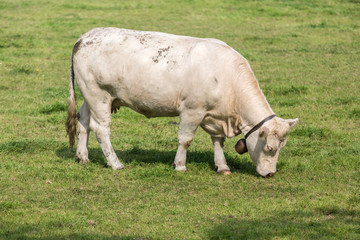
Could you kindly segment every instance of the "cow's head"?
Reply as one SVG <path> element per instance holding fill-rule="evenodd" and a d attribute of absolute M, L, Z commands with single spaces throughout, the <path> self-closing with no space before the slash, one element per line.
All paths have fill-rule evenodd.
<path fill-rule="evenodd" d="M 292 119 L 286 120 L 276 117 L 275 117 L 270 120 L 266 121 L 258 128 L 246 137 L 246 141 L 243 139 L 239 140 L 235 147 L 237 152 L 241 154 L 248 151 L 252 160 L 256 166 L 256 170 L 261 176 L 266 177 L 273 176 L 276 172 L 276 166 L 278 157 L 281 150 L 285 145 L 287 140 L 286 136 L 290 130 L 292 128 L 298 123 L 298 119 Z"/>

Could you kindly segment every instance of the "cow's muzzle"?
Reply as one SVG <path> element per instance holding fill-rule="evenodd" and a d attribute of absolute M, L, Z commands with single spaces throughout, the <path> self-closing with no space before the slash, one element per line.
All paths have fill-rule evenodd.
<path fill-rule="evenodd" d="M 265 176 L 262 177 L 267 178 L 274 176 L 275 174 L 275 172 L 271 172 L 269 173 Z"/>
<path fill-rule="evenodd" d="M 246 140 L 244 139 L 240 139 L 235 145 L 235 149 L 239 154 L 243 154 L 247 152 L 248 152 L 248 150 L 246 144 Z"/>

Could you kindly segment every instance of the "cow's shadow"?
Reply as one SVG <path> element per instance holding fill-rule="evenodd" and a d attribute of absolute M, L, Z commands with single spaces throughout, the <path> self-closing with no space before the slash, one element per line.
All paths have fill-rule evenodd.
<path fill-rule="evenodd" d="M 144 149 L 137 147 L 133 147 L 132 149 L 124 150 L 117 150 L 115 151 L 120 161 L 124 164 L 126 169 L 126 164 L 130 164 L 134 162 L 138 162 L 150 164 L 153 163 L 159 163 L 167 165 L 172 166 L 176 152 L 177 151 L 162 151 L 156 150 Z M 228 164 L 232 172 L 237 172 L 242 174 L 257 175 L 254 165 L 250 162 L 246 156 L 232 157 L 234 156 L 224 153 Z M 187 153 L 187 164 L 200 164 L 198 165 L 208 164 L 209 168 L 215 171 L 214 156 L 212 151 L 193 151 L 189 150 Z M 106 160 L 100 148 L 89 148 L 89 158 L 91 162 L 99 165 L 105 167 L 106 165 Z M 56 150 L 57 156 L 65 160 L 75 161 L 75 150 L 70 151 L 67 147 L 62 147 Z"/>

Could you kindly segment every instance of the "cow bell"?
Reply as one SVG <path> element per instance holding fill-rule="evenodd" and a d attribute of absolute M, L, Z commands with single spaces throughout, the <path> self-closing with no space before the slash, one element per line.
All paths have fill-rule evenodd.
<path fill-rule="evenodd" d="M 247 152 L 248 152 L 248 150 L 246 145 L 246 141 L 245 139 L 241 139 L 236 143 L 235 148 L 235 149 L 239 154 L 243 154 Z"/>

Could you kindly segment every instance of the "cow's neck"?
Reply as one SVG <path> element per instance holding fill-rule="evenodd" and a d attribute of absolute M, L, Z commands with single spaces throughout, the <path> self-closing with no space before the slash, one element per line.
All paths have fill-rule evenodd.
<path fill-rule="evenodd" d="M 240 114 L 240 124 L 239 128 L 241 132 L 245 135 L 255 126 L 266 118 L 274 114 L 273 111 L 269 111 L 268 109 L 263 109 L 263 111 L 248 111 L 248 112 L 244 114 Z"/>
<path fill-rule="evenodd" d="M 273 110 L 272 110 L 260 88 L 256 79 L 252 73 L 252 77 L 247 76 L 246 83 L 246 88 L 242 89 L 238 92 L 238 100 L 237 109 L 238 115 L 240 119 L 239 128 L 244 135 L 260 122 L 269 116 L 274 114 Z"/>

